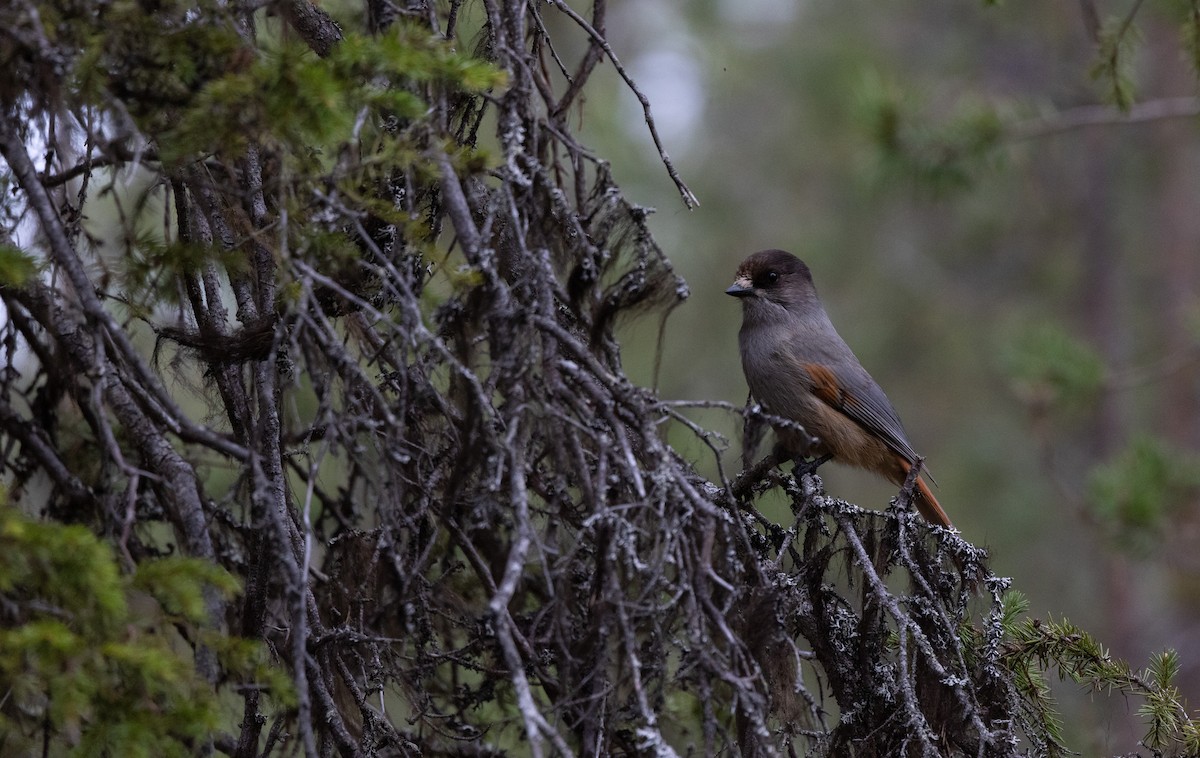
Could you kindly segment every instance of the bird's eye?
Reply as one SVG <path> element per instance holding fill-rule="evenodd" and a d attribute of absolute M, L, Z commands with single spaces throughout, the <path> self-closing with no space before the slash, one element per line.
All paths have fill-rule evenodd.
<path fill-rule="evenodd" d="M 765 280 L 768 284 L 772 284 L 776 283 L 779 279 L 779 274 L 775 271 L 768 271 L 765 276 Z"/>

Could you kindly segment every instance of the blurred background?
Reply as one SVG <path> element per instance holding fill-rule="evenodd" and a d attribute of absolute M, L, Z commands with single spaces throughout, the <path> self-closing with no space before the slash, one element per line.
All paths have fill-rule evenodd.
<path fill-rule="evenodd" d="M 1089 19 L 1091 3 L 813 0 L 609 0 L 608 34 L 614 49 L 649 99 L 667 151 L 702 205 L 688 212 L 658 159 L 638 102 L 608 67 L 579 115 L 585 142 L 610 161 L 630 200 L 658 209 L 652 220 L 657 240 L 691 286 L 692 297 L 668 319 L 657 382 L 663 398 L 745 403 L 747 392 L 737 353 L 738 303 L 723 294 L 741 257 L 760 248 L 782 247 L 807 260 L 834 323 L 890 397 L 939 483 L 938 496 L 965 538 L 991 551 L 991 568 L 1028 596 L 1033 617 L 1074 620 L 1137 668 L 1164 647 L 1181 651 L 1184 696 L 1200 704 L 1200 549 L 1197 531 L 1200 442 L 1197 281 L 1200 234 L 1200 165 L 1192 2 L 1098 3 Z M 1141 735 L 1132 703 L 1057 685 L 1073 746 L 1087 754 L 1132 743 Z M 832 464 L 821 470 L 829 493 L 869 507 L 885 507 L 895 488 Z M 629 323 L 624 334 L 626 369 L 642 384 L 655 382 L 657 323 L 653 318 Z M 740 469 L 740 420 L 724 410 L 687 411 L 730 442 L 720 461 L 729 476 Z M 708 476 L 718 476 L 715 455 L 691 433 L 676 427 L 672 438 Z"/>

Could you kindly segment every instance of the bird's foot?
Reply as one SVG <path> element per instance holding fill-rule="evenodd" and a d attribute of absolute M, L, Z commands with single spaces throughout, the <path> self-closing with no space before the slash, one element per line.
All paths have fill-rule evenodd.
<path fill-rule="evenodd" d="M 833 458 L 832 454 L 825 454 L 825 455 L 809 460 L 801 458 L 795 458 L 794 461 L 793 475 L 798 479 L 807 474 L 815 474 L 820 466 Z"/>

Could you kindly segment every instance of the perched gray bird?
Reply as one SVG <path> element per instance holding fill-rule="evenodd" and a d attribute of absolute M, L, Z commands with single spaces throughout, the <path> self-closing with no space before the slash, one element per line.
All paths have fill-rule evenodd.
<path fill-rule="evenodd" d="M 748 256 L 738 268 L 734 284 L 725 292 L 742 300 L 743 321 L 739 336 L 742 365 L 752 395 L 768 413 L 799 423 L 808 434 L 776 425 L 777 436 L 789 454 L 798 457 L 827 457 L 877 473 L 898 485 L 903 483 L 917 456 L 891 403 L 833 326 L 817 295 L 808 266 L 791 254 L 780 250 L 764 250 Z M 931 523 L 948 527 L 952 525 L 923 477 L 916 478 L 915 504 L 922 515 Z"/>

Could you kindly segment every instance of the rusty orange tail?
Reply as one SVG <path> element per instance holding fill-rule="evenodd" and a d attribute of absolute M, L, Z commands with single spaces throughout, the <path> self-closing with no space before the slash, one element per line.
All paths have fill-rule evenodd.
<path fill-rule="evenodd" d="M 923 517 L 931 523 L 947 527 L 952 527 L 950 520 L 931 491 L 923 477 L 918 477 L 916 481 L 918 496 L 915 504 Z"/>

